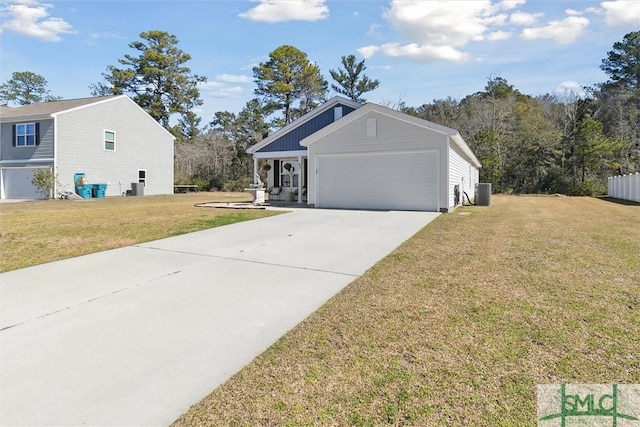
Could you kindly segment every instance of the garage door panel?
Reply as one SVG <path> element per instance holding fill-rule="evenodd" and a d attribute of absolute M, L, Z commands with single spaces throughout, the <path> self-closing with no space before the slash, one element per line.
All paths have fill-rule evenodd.
<path fill-rule="evenodd" d="M 318 159 L 318 191 L 317 206 L 322 207 L 375 209 L 414 210 L 437 210 L 438 153 L 402 153 L 366 155 L 325 156 Z"/>
<path fill-rule="evenodd" d="M 33 174 L 37 168 L 6 168 L 2 170 L 2 182 L 4 189 L 4 197 L 8 199 L 38 199 L 42 198 L 36 187 L 32 184 Z"/>

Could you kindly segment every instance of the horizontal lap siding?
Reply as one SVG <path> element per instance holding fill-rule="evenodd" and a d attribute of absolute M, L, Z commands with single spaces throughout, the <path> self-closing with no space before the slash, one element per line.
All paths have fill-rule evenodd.
<path fill-rule="evenodd" d="M 73 188 L 73 175 L 77 172 L 85 172 L 88 183 L 109 183 L 106 196 L 114 196 L 131 188 L 131 183 L 138 182 L 138 169 L 146 169 L 147 185 L 144 190 L 146 195 L 173 193 L 173 138 L 149 116 L 130 100 L 126 98 L 117 99 L 59 115 L 57 119 L 57 169 L 61 183 L 66 187 Z M 104 151 L 104 130 L 114 131 L 116 135 L 116 151 Z"/>
<path fill-rule="evenodd" d="M 466 192 L 470 198 L 474 198 L 475 185 L 477 182 L 477 169 L 470 164 L 455 148 L 454 146 L 449 146 L 449 174 L 448 197 L 448 205 L 450 209 L 454 208 L 454 189 L 455 185 L 460 185 L 460 203 L 462 203 L 463 192 Z"/>
<path fill-rule="evenodd" d="M 386 153 L 407 151 L 411 152 L 430 150 L 439 150 L 440 163 L 439 180 L 441 185 L 447 180 L 446 169 L 446 156 L 442 154 L 447 147 L 447 136 L 411 124 L 376 112 L 369 112 L 309 145 L 309 172 L 310 188 L 316 188 L 316 171 L 315 156 L 330 154 Z M 367 119 L 376 118 L 376 138 L 367 138 Z M 446 206 L 446 194 L 440 194 L 440 206 Z M 315 204 L 315 195 L 313 190 L 309 195 L 309 203 Z M 379 174 L 385 174 L 383 169 Z"/>
<path fill-rule="evenodd" d="M 37 146 L 17 147 L 13 146 L 13 123 L 2 123 L 0 131 L 0 142 L 1 146 L 0 150 L 1 160 L 35 160 L 52 159 L 54 155 L 54 133 L 53 120 L 32 121 L 27 120 L 14 123 L 39 123 L 39 143 Z"/>

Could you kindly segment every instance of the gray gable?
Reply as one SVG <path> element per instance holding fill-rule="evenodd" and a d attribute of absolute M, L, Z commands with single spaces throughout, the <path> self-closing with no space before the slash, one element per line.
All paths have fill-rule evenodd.
<path fill-rule="evenodd" d="M 298 151 L 305 151 L 308 149 L 300 145 L 301 140 L 327 126 L 335 121 L 334 116 L 334 108 L 337 107 L 342 107 L 342 117 L 356 110 L 352 107 L 338 102 L 335 107 L 328 109 L 317 116 L 286 133 L 264 147 L 260 148 L 257 152 L 261 152 Z"/>

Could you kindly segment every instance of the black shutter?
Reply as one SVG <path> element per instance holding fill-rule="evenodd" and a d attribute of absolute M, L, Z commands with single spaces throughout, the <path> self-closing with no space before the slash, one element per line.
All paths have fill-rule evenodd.
<path fill-rule="evenodd" d="M 16 147 L 16 124 L 13 124 L 12 127 L 12 146 Z"/>
<path fill-rule="evenodd" d="M 37 147 L 40 143 L 40 133 L 39 131 L 40 127 L 40 123 L 36 122 L 35 125 L 35 144 Z"/>
<path fill-rule="evenodd" d="M 307 187 L 308 177 L 308 162 L 306 157 L 303 161 L 304 176 L 303 181 L 303 188 L 305 188 Z"/>
<path fill-rule="evenodd" d="M 280 161 L 278 160 L 274 160 L 274 187 L 279 187 L 280 185 L 280 164 L 279 166 Z"/>

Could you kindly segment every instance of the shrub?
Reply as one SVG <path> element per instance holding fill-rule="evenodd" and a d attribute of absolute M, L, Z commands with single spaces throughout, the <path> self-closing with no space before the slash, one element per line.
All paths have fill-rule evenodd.
<path fill-rule="evenodd" d="M 50 199 L 53 195 L 53 191 L 57 183 L 59 186 L 59 181 L 57 175 L 53 173 L 53 171 L 49 169 L 37 169 L 33 172 L 33 176 L 31 182 L 38 190 L 38 192 L 46 199 Z"/>
<path fill-rule="evenodd" d="M 241 177 L 240 179 L 227 181 L 223 186 L 223 191 L 227 192 L 242 191 L 250 186 L 253 182 L 251 178 L 247 177 Z"/>

